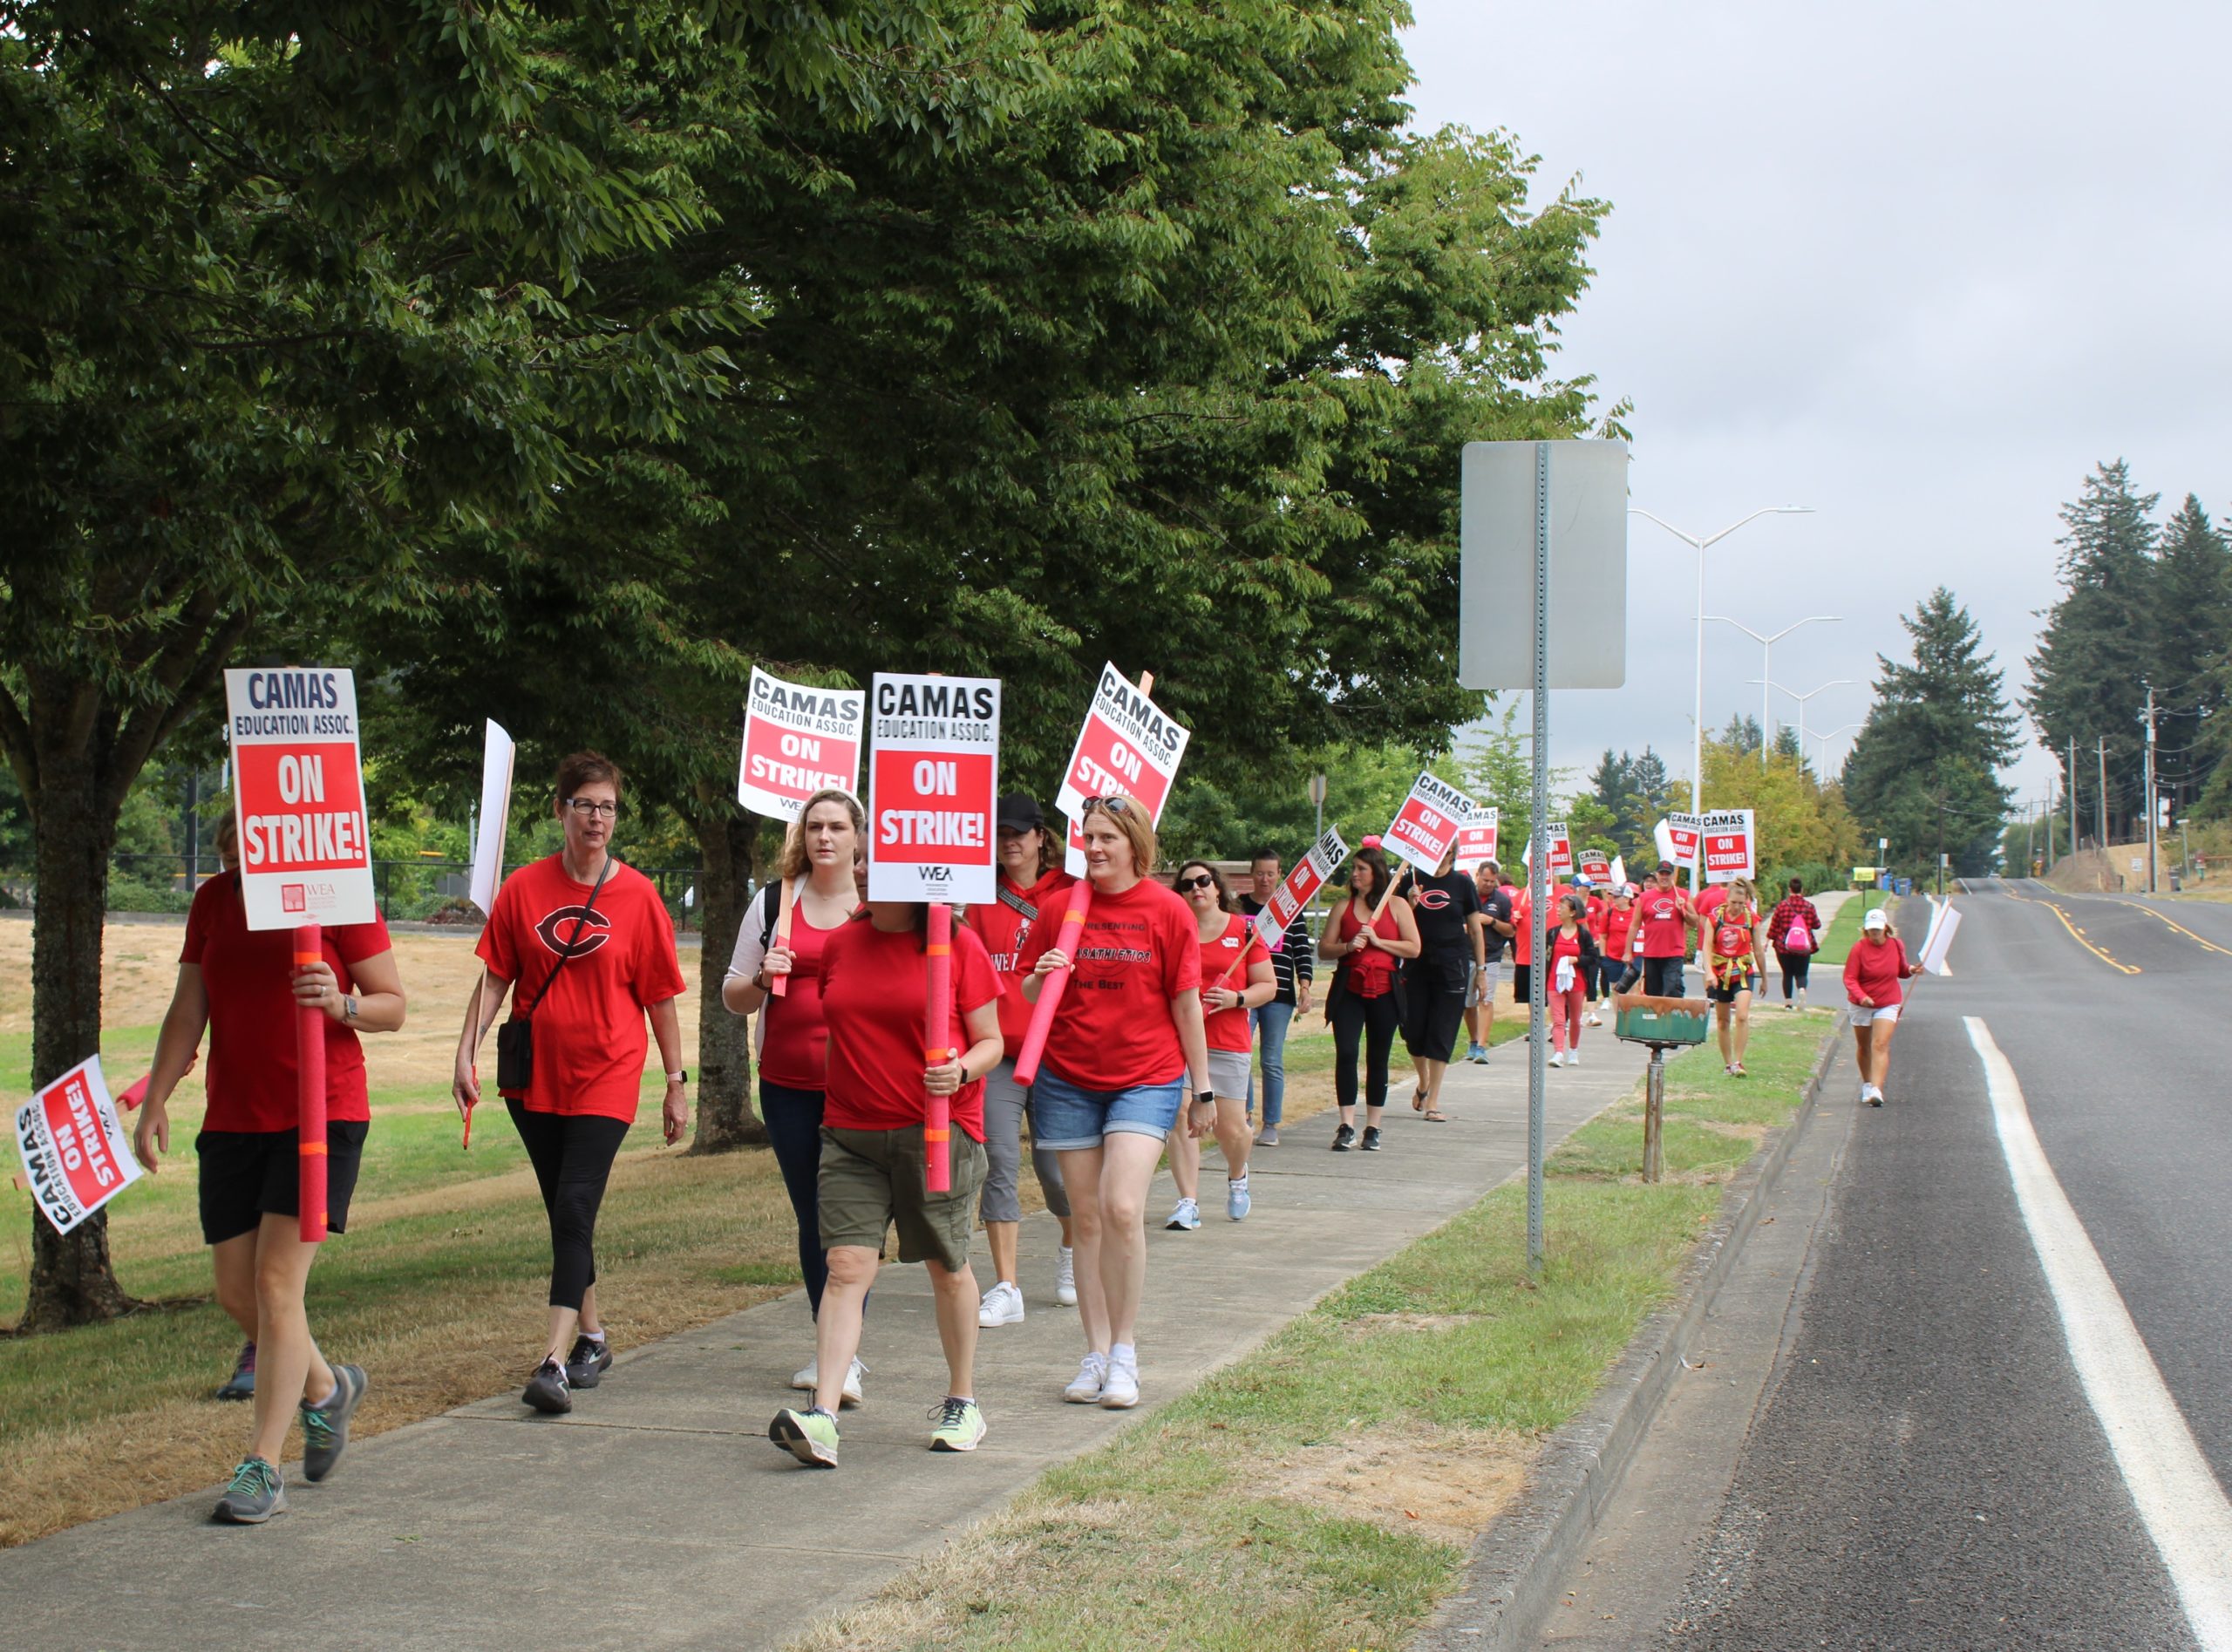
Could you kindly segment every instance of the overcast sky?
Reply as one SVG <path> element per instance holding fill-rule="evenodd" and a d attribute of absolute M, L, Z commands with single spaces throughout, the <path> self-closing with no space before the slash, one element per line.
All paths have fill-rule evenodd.
<path fill-rule="evenodd" d="M 1775 649 L 1774 677 L 1801 693 L 1839 676 L 1857 680 L 1810 702 L 1807 726 L 1824 731 L 1862 717 L 1878 652 L 1905 656 L 1898 616 L 1942 581 L 1971 609 L 2018 696 L 2043 608 L 2053 602 L 2057 511 L 2097 461 L 2123 456 L 2166 513 L 2190 490 L 2220 519 L 2232 513 L 2232 7 L 2221 3 L 1882 3 L 1862 8 L 1603 0 L 1587 5 L 1413 0 L 1419 24 L 1407 36 L 1419 124 L 1508 129 L 1541 158 L 1540 199 L 1572 180 L 1614 207 L 1592 261 L 1599 273 L 1565 328 L 1561 371 L 1596 374 L 1606 403 L 1633 398 L 1632 501 L 1697 534 L 1712 533 L 1763 504 L 1807 503 L 1815 515 L 1763 518 L 1708 553 L 1707 606 L 1766 634 L 1814 613 L 1846 618 L 1803 629 Z M 1553 697 L 1554 760 L 1587 768 L 1604 746 L 1655 745 L 1687 774 L 1693 660 L 1693 552 L 1646 521 L 1630 519 L 1628 687 Z M 1759 706 L 1760 648 L 1726 626 L 1707 626 L 1705 722 Z M 2034 744 L 2009 776 L 2024 797 L 2043 796 L 2051 770 Z"/>

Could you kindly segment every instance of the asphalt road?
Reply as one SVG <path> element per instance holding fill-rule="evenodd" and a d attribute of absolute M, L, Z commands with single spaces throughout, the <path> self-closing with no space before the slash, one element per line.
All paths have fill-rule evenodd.
<path fill-rule="evenodd" d="M 1841 1093 L 1815 1121 L 1814 1209 L 1768 1237 L 1754 1277 L 1732 1306 L 1725 1334 L 1749 1337 L 1670 1406 L 1543 1645 L 1705 1648 L 2188 1648 L 2201 1644 L 2083 1386 L 2001 1146 L 1984 1066 L 1963 1019 L 1979 1017 L 2012 1067 L 2045 1157 L 2220 1485 L 2232 1485 L 2232 1105 L 2226 1021 L 2232 982 L 2232 909 L 2057 894 L 2036 884 L 1978 884 L 1964 896 L 1951 977 L 1920 982 L 1896 1040 L 1882 1110 L 1853 1107 L 1849 1059 L 1833 1079 Z"/>

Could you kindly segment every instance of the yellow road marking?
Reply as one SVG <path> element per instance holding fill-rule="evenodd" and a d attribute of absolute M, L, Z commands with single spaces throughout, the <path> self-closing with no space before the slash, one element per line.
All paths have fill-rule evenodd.
<path fill-rule="evenodd" d="M 2208 951 L 2232 957 L 2232 950 L 2212 942 L 2185 928 L 2154 908 L 2134 901 L 2120 900 L 2117 902 L 2142 912 L 2161 922 L 2173 930 L 2193 941 Z"/>
<path fill-rule="evenodd" d="M 2116 959 L 2104 948 L 2087 939 L 2084 932 L 2058 905 L 2054 902 L 2018 894 L 2007 883 L 2002 882 L 2003 890 L 2014 899 L 2031 904 L 2043 905 L 2056 916 L 2074 940 L 2103 962 L 2127 976 L 2134 976 L 2143 972 L 2139 967 L 2125 963 Z"/>

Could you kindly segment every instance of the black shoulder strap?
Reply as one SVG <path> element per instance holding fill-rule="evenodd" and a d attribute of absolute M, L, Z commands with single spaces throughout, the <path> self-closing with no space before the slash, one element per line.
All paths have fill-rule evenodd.
<path fill-rule="evenodd" d="M 1027 925 L 1035 921 L 1038 914 L 1038 908 L 1013 889 L 1004 879 L 997 882 L 997 897 L 1000 902 L 1017 913 Z"/>
<path fill-rule="evenodd" d="M 759 939 L 763 952 L 769 946 L 779 908 L 780 895 L 784 880 L 779 876 L 763 886 L 758 899 L 765 909 Z"/>
<path fill-rule="evenodd" d="M 614 858 L 608 854 L 581 916 L 575 921 L 571 934 L 555 966 L 541 987 L 526 1013 L 526 1018 L 531 1020 L 556 979 L 557 976 L 580 947 L 588 917 L 593 913 L 597 897 L 614 865 Z"/>

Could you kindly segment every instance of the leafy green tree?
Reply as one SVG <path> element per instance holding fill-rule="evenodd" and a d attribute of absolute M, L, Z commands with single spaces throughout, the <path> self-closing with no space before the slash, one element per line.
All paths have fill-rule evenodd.
<path fill-rule="evenodd" d="M 2024 703 L 2045 744 L 2065 764 L 2072 739 L 2078 750 L 2077 772 L 2064 777 L 2088 802 L 2098 798 L 2096 741 L 2106 738 L 2109 782 L 2108 813 L 2111 836 L 2135 816 L 2143 755 L 2141 710 L 2154 660 L 2156 527 L 2149 520 L 2160 496 L 2133 493 L 2126 461 L 2103 463 L 2086 479 L 2078 500 L 2064 506 L 2059 571 L 2065 594 L 2048 612 L 2038 645 L 2029 658 L 2030 684 Z"/>
<path fill-rule="evenodd" d="M 407 614 L 443 588 L 445 554 L 549 520 L 596 442 L 670 436 L 684 407 L 729 388 L 718 336 L 750 323 L 753 296 L 734 286 L 619 319 L 584 302 L 588 265 L 657 250 L 711 221 L 704 191 L 657 153 L 705 114 L 696 89 L 749 67 L 756 102 L 724 106 L 728 125 L 783 149 L 790 125 L 881 116 L 896 104 L 926 133 L 949 127 L 975 105 L 968 76 L 915 75 L 917 46 L 949 34 L 941 0 L 866 10 L 849 3 L 581 5 L 555 23 L 524 3 L 233 6 L 200 0 L 121 9 L 80 0 L 18 0 L 0 32 L 0 744 L 31 813 L 39 897 L 33 965 L 34 1076 L 51 1077 L 98 1046 L 103 895 L 120 810 L 140 769 L 210 694 L 223 666 L 250 646 L 295 657 L 322 645 L 336 614 Z M 52 1329 L 124 1311 L 99 1217 L 63 1237 L 35 1217 L 26 1329 Z M 595 72 L 640 89 L 630 110 L 575 99 L 574 78 Z M 974 39 L 998 17 L 959 16 Z"/>
<path fill-rule="evenodd" d="M 1939 853 L 1951 853 L 1956 874 L 1977 876 L 1991 869 L 2011 792 L 1997 779 L 1997 770 L 2015 756 L 2017 721 L 2004 698 L 2003 680 L 1970 616 L 1947 588 L 1939 586 L 1902 621 L 1913 640 L 1913 664 L 1899 664 L 1880 656 L 1874 704 L 1845 764 L 1842 796 L 1866 835 L 1888 836 L 1896 863 L 1935 867 Z"/>

